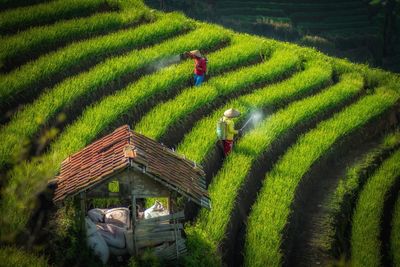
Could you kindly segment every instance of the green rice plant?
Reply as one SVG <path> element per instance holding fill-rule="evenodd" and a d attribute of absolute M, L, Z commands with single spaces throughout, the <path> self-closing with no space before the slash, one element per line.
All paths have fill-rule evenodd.
<path fill-rule="evenodd" d="M 382 262 L 380 234 L 381 227 L 380 226 L 384 208 L 384 204 L 390 190 L 398 180 L 400 176 L 400 150 L 397 150 L 391 157 L 384 161 L 377 171 L 370 178 L 361 192 L 354 212 L 351 237 L 351 262 L 352 266 L 381 266 Z"/>
<path fill-rule="evenodd" d="M 41 122 L 46 121 L 58 111 L 67 105 L 71 105 L 72 101 L 89 93 L 106 83 L 115 79 L 128 72 L 133 72 L 158 60 L 190 50 L 197 48 L 206 50 L 226 42 L 230 37 L 230 32 L 216 27 L 200 27 L 195 31 L 141 51 L 134 51 L 124 56 L 109 60 L 98 66 L 91 71 L 67 80 L 41 98 L 16 116 L 16 120 L 1 129 L 0 136 L 5 136 L 8 150 L 2 148 L 2 163 L 6 162 L 14 152 L 23 149 L 20 140 L 31 137 L 42 125 L 34 118 L 41 116 Z M 52 165 L 59 166 L 60 161 L 52 161 L 58 159 L 52 154 L 47 162 L 50 165 L 40 165 L 42 159 L 34 159 L 32 163 L 25 162 L 10 172 L 8 184 L 3 189 L 3 196 L 1 206 L 13 207 L 7 219 L 2 222 L 0 237 L 9 238 L 24 226 L 29 216 L 30 202 L 34 195 L 43 185 L 45 179 L 55 175 L 52 168 L 48 171 L 48 167 Z M 20 188 L 21 183 L 25 184 L 23 192 L 16 188 Z M 15 195 L 15 190 L 20 191 Z M 31 175 L 32 179 L 26 179 Z"/>
<path fill-rule="evenodd" d="M 267 86 L 254 92 L 240 97 L 231 101 L 196 123 L 192 130 L 187 134 L 177 148 L 178 152 L 187 156 L 196 162 L 204 162 L 217 141 L 217 136 L 214 134 L 216 121 L 221 117 L 224 111 L 232 107 L 241 111 L 241 115 L 239 121 L 248 116 L 254 110 L 278 106 L 283 102 L 288 102 L 292 99 L 302 96 L 330 81 L 332 70 L 329 64 L 319 60 L 306 63 L 305 71 L 297 73 L 292 77 L 280 83 Z"/>
<path fill-rule="evenodd" d="M 122 115 L 126 114 L 139 105 L 155 99 L 160 95 L 184 86 L 192 79 L 191 61 L 185 61 L 185 62 L 162 69 L 150 75 L 147 75 L 123 89 L 110 96 L 105 98 L 95 105 L 87 108 L 79 118 L 71 125 L 65 129 L 58 140 L 52 144 L 51 153 L 60 155 L 59 161 L 77 151 L 92 141 L 111 124 L 115 123 Z M 255 44 L 260 43 L 260 39 L 255 37 L 241 36 L 232 38 L 232 45 L 207 55 L 209 62 L 208 66 L 210 75 L 216 75 L 224 71 L 236 66 L 253 62 L 259 57 L 260 47 Z M 272 42 L 271 47 L 275 44 Z"/>
<path fill-rule="evenodd" d="M 396 103 L 399 99 L 399 95 L 392 91 L 379 88 L 374 94 L 368 95 L 345 109 L 328 120 L 322 122 L 315 128 L 299 138 L 296 144 L 292 146 L 267 175 L 261 190 L 248 218 L 247 232 L 245 244 L 245 266 L 278 266 L 282 264 L 282 253 L 280 249 L 282 242 L 282 234 L 288 221 L 291 211 L 291 205 L 294 199 L 296 189 L 300 181 L 314 163 L 329 150 L 329 148 L 345 136 L 360 128 L 368 122 L 382 114 Z M 258 151 L 259 143 L 248 139 L 236 147 L 248 151 Z M 274 125 L 269 123 L 271 129 L 275 128 L 274 132 L 279 132 L 279 128 L 285 127 L 284 118 Z M 300 105 L 296 110 L 302 112 L 311 107 L 312 102 L 306 106 Z M 261 132 L 254 131 L 255 135 L 264 135 L 270 131 L 266 129 Z M 291 121 L 296 114 L 292 113 L 286 120 Z"/>
<path fill-rule="evenodd" d="M 140 10 L 129 10 L 121 13 L 114 12 L 100 13 L 87 18 L 81 18 L 58 22 L 53 25 L 35 27 L 11 36 L 5 36 L 0 44 L 0 69 L 7 70 L 29 60 L 43 53 L 47 53 L 51 49 L 64 45 L 75 40 L 92 37 L 96 35 L 123 28 L 143 20 L 147 13 Z"/>
<path fill-rule="evenodd" d="M 208 190 L 211 197 L 213 208 L 211 211 L 202 211 L 198 221 L 201 228 L 210 235 L 211 239 L 219 243 L 224 236 L 230 215 L 234 207 L 236 195 L 247 176 L 252 166 L 262 153 L 267 150 L 270 145 L 286 132 L 292 128 L 297 124 L 302 123 L 315 117 L 346 100 L 348 98 L 355 95 L 362 87 L 362 81 L 361 77 L 354 75 L 345 75 L 341 82 L 331 87 L 316 95 L 295 102 L 267 118 L 241 139 L 234 148 L 233 152 L 227 158 L 222 167 L 213 180 Z M 303 85 L 298 80 L 298 86 L 302 86 L 307 87 L 307 83 L 312 83 L 313 74 L 309 76 L 310 80 L 303 80 Z M 319 69 L 318 74 L 324 71 Z M 329 71 L 325 75 L 329 76 Z"/>
<path fill-rule="evenodd" d="M 231 72 L 219 77 L 212 78 L 206 83 L 199 87 L 192 87 L 185 90 L 175 98 L 162 104 L 158 105 L 153 109 L 136 125 L 135 130 L 151 138 L 158 139 L 166 132 L 171 125 L 176 124 L 187 115 L 204 106 L 219 100 L 222 97 L 234 93 L 239 93 L 248 90 L 255 85 L 273 81 L 297 68 L 299 64 L 299 57 L 295 54 L 287 50 L 276 50 L 268 61 L 252 66 Z"/>
<path fill-rule="evenodd" d="M 188 82 L 192 77 L 191 68 L 192 62 L 186 61 L 181 64 L 162 69 L 154 74 L 145 76 L 136 82 L 99 102 L 97 105 L 87 108 L 79 119 L 73 124 L 67 127 L 62 133 L 59 139 L 51 145 L 50 152 L 35 160 L 31 163 L 27 163 L 15 167 L 11 175 L 10 188 L 7 189 L 5 194 L 10 196 L 15 195 L 12 191 L 17 188 L 23 185 L 27 194 L 25 195 L 18 193 L 18 198 L 11 201 L 10 205 L 18 205 L 19 202 L 28 202 L 31 197 L 30 193 L 35 191 L 47 178 L 55 175 L 60 166 L 60 162 L 69 155 L 79 150 L 92 141 L 111 124 L 131 109 L 155 96 L 173 88 L 182 86 Z M 236 65 L 252 62 L 259 56 L 260 48 L 255 45 L 261 38 L 244 36 L 232 37 L 233 45 L 208 55 L 210 74 L 217 74 Z M 21 210 L 21 214 L 25 215 L 29 214 L 29 210 Z M 22 215 L 15 218 L 21 221 Z M 32 174 L 32 179 L 26 179 Z M 272 47 L 276 42 L 271 42 Z M 250 42 L 244 42 L 245 39 Z M 14 210 L 20 211 L 14 207 Z M 162 81 L 159 77 L 163 77 Z"/>
<path fill-rule="evenodd" d="M 4 105 L 16 102 L 21 95 L 33 95 L 42 88 L 42 84 L 47 82 L 56 76 L 67 76 L 69 70 L 78 66 L 96 63 L 103 57 L 130 49 L 137 48 L 156 43 L 160 41 L 188 30 L 193 29 L 193 25 L 181 15 L 173 13 L 162 17 L 154 23 L 131 29 L 122 30 L 115 33 L 75 43 L 62 49 L 47 54 L 14 70 L 8 74 L 0 76 L 0 105 Z M 142 11 L 137 12 L 139 15 Z"/>
<path fill-rule="evenodd" d="M 399 197 L 396 202 L 392 221 L 392 225 L 390 242 L 391 254 L 392 258 L 393 266 L 398 267 L 400 266 L 400 197 Z"/>
<path fill-rule="evenodd" d="M 35 254 L 24 251 L 25 250 L 21 248 L 9 247 L 4 247 L 0 248 L 0 261 L 2 266 L 15 267 L 42 267 L 49 266 L 46 259 L 44 257 L 40 256 L 36 256 Z"/>
<path fill-rule="evenodd" d="M 53 2 L 40 4 L 32 6 L 23 7 L 5 11 L 0 13 L 0 34 L 3 34 L 20 30 L 36 25 L 52 23 L 61 19 L 65 19 L 82 16 L 86 16 L 97 11 L 99 8 L 107 5 L 105 0 L 88 0 L 84 1 L 76 0 L 58 0 Z"/>
<path fill-rule="evenodd" d="M 182 262 L 183 266 L 191 267 L 202 266 L 223 266 L 221 257 L 219 253 L 216 249 L 217 245 L 209 239 L 207 234 L 199 228 L 192 227 L 188 225 L 185 225 L 185 232 L 187 236 L 186 244 L 188 250 L 188 254 L 183 257 Z"/>
<path fill-rule="evenodd" d="M 114 80 L 118 79 L 124 75 L 135 72 L 161 59 L 176 55 L 184 51 L 196 48 L 207 49 L 214 47 L 228 40 L 229 36 L 228 31 L 221 31 L 220 27 L 210 28 L 200 28 L 188 34 L 177 37 L 155 46 L 144 49 L 140 51 L 135 50 L 123 56 L 116 57 L 109 59 L 93 68 L 89 71 L 67 79 L 49 91 L 48 91 L 31 104 L 26 105 L 24 109 L 16 113 L 12 120 L 0 130 L 0 139 L 5 140 L 7 145 L 1 147 L 0 154 L 0 166 L 4 166 L 7 161 L 9 162 L 11 154 L 19 153 L 22 151 L 21 140 L 27 140 L 38 131 L 41 125 L 45 123 L 63 108 L 73 105 L 74 102 L 81 97 L 93 95 L 99 89 Z M 176 27 L 171 20 L 165 21 L 164 27 Z M 178 24 L 178 28 L 182 26 Z"/>
<path fill-rule="evenodd" d="M 228 156 L 221 169 L 213 179 L 209 189 L 213 207 L 211 211 L 202 210 L 195 226 L 193 232 L 207 233 L 207 239 L 213 242 L 215 249 L 222 240 L 235 202 L 236 195 L 247 176 L 253 164 L 272 142 L 276 141 L 279 137 L 299 123 L 312 118 L 356 94 L 363 87 L 362 79 L 359 75 L 344 74 L 339 83 L 319 94 L 291 104 L 286 108 L 272 115 L 243 137 L 234 148 L 233 152 Z M 321 86 L 331 75 L 330 65 L 317 60 L 307 66 L 305 71 L 296 75 L 282 84 L 272 86 L 249 95 L 243 97 L 244 103 L 252 99 L 258 108 L 262 106 L 262 102 L 273 104 L 280 93 L 283 102 L 285 96 L 291 99 L 297 91 L 288 88 L 296 86 L 299 94 L 306 91 L 311 91 L 313 87 Z M 197 151 L 191 152 L 184 148 L 189 158 L 196 157 Z M 251 142 L 257 147 L 257 151 L 247 150 Z M 207 140 L 210 133 L 204 132 L 204 136 L 198 136 L 199 139 Z M 188 247 L 195 255 L 199 253 L 196 247 Z M 182 153 L 182 146 L 180 145 L 177 150 Z M 290 91 L 286 94 L 284 88 Z M 198 161 L 204 161 L 205 156 Z M 215 121 L 211 123 L 215 128 Z M 189 234 L 188 241 L 192 238 Z M 282 122 L 283 128 L 279 128 Z M 196 125 L 194 132 L 198 130 Z M 187 146 L 190 142 L 184 142 Z M 304 111 L 302 107 L 307 107 Z M 317 78 L 322 76 L 326 78 Z M 242 102 L 238 99 L 238 103 Z"/>
<path fill-rule="evenodd" d="M 381 162 L 395 150 L 400 147 L 400 132 L 397 131 L 386 136 L 377 147 L 368 152 L 359 159 L 355 164 L 348 168 L 344 178 L 339 180 L 338 186 L 328 203 L 328 213 L 324 220 L 327 227 L 323 234 L 320 238 L 325 250 L 339 256 L 345 253 L 349 253 L 349 245 L 350 240 L 347 238 L 350 228 L 355 204 L 361 190 L 373 171 L 379 166 Z"/>

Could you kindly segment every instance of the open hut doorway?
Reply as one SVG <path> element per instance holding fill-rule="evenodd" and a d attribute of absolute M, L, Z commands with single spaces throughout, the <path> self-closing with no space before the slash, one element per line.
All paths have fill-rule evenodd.
<path fill-rule="evenodd" d="M 185 219 L 183 208 L 184 204 L 179 199 L 189 200 L 204 208 L 212 208 L 206 188 L 205 174 L 200 166 L 153 140 L 130 130 L 129 126 L 125 125 L 117 129 L 112 133 L 96 141 L 82 150 L 72 155 L 62 162 L 61 170 L 57 180 L 57 187 L 55 193 L 54 201 L 61 204 L 66 198 L 79 198 L 82 212 L 82 218 L 85 223 L 88 244 L 103 261 L 107 262 L 109 255 L 138 255 L 151 248 L 157 256 L 166 260 L 173 260 L 186 253 L 186 248 L 183 230 L 183 223 Z"/>

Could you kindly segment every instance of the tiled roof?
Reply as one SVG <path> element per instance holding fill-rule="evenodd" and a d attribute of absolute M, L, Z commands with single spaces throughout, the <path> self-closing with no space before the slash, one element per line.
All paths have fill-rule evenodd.
<path fill-rule="evenodd" d="M 202 169 L 193 162 L 176 153 L 159 143 L 143 135 L 131 131 L 128 125 L 124 125 L 108 135 L 94 142 L 80 151 L 70 156 L 62 162 L 60 174 L 58 177 L 57 187 L 55 194 L 54 201 L 60 201 L 69 196 L 74 195 L 89 188 L 94 185 L 131 166 L 131 161 L 145 167 L 146 173 L 151 177 L 159 181 L 182 194 L 186 195 L 202 206 L 209 207 L 209 201 L 208 194 L 205 187 L 204 173 Z"/>

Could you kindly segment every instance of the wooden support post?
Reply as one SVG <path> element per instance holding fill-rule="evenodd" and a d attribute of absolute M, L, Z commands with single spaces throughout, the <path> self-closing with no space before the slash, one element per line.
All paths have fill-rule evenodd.
<path fill-rule="evenodd" d="M 176 255 L 177 259 L 179 258 L 178 241 L 178 234 L 177 223 L 178 223 L 176 218 L 174 216 L 173 220 L 174 230 L 175 241 Z M 171 191 L 168 198 L 169 210 L 171 215 L 174 211 L 174 208 L 172 206 L 171 195 Z"/>
<path fill-rule="evenodd" d="M 135 257 L 138 253 L 138 250 L 136 244 L 136 233 L 135 229 L 136 225 L 136 198 L 134 192 L 134 190 L 131 191 L 132 205 L 131 223 L 132 232 L 133 236 L 132 240 L 133 242 L 133 247 L 135 255 Z"/>
<path fill-rule="evenodd" d="M 85 192 L 82 192 L 79 194 L 80 198 L 80 217 L 82 230 L 85 229 L 85 223 L 86 209 L 86 205 Z"/>
<path fill-rule="evenodd" d="M 172 208 L 171 203 L 172 205 L 171 198 L 171 193 L 169 193 L 168 200 L 168 204 L 167 202 L 169 214 L 173 213 L 172 212 Z"/>
<path fill-rule="evenodd" d="M 178 220 L 174 219 L 174 228 L 175 240 L 176 256 L 178 260 L 179 256 L 178 243 L 179 236 L 177 232 L 178 231 L 177 226 L 177 221 Z"/>

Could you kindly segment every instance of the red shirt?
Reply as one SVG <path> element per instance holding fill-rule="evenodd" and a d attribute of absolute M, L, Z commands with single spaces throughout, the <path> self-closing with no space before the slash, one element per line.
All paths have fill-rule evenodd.
<path fill-rule="evenodd" d="M 195 64 L 194 73 L 197 75 L 204 75 L 206 72 L 207 71 L 206 60 L 205 58 L 196 58 L 198 57 L 194 58 Z"/>

